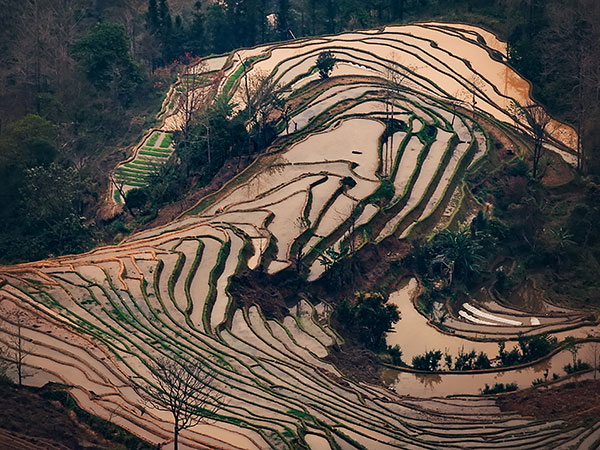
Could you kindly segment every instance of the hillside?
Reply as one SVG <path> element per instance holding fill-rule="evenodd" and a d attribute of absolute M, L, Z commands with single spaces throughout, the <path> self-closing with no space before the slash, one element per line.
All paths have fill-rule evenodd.
<path fill-rule="evenodd" d="M 145 168 L 169 163 L 178 137 L 185 140 L 186 103 L 195 95 L 218 106 L 233 100 L 232 111 L 257 126 L 270 121 L 276 135 L 270 147 L 240 174 L 170 223 L 133 234 L 117 245 L 101 247 L 90 252 L 0 268 L 3 325 L 2 341 L 11 348 L 19 335 L 32 347 L 25 366 L 67 385 L 80 408 L 116 424 L 154 444 L 171 441 L 172 417 L 149 403 L 159 366 L 170 360 L 191 364 L 198 361 L 212 376 L 213 395 L 205 405 L 212 420 L 180 432 L 180 444 L 190 448 L 455 448 L 485 443 L 486 447 L 588 446 L 598 441 L 598 420 L 575 422 L 523 416 L 501 410 L 493 398 L 475 396 L 486 382 L 516 376 L 516 370 L 497 371 L 488 364 L 464 375 L 457 366 L 463 350 L 491 354 L 505 341 L 528 369 L 517 375 L 531 383 L 546 355 L 557 369 L 570 360 L 567 336 L 584 339 L 597 329 L 596 317 L 574 305 L 560 306 L 541 296 L 532 304 L 505 301 L 484 290 L 470 298 L 460 297 L 476 272 L 466 253 L 485 243 L 471 240 L 499 237 L 490 205 L 484 204 L 497 176 L 524 177 L 537 125 L 527 120 L 527 104 L 542 114 L 542 107 L 530 105 L 530 85 L 505 62 L 506 45 L 490 32 L 472 26 L 428 22 L 257 46 L 192 63 L 169 92 L 159 116 L 160 125 L 148 131 L 136 146 L 134 155 L 116 167 L 109 202 L 122 203 L 124 193 L 153 184 Z M 362 285 L 381 291 L 388 282 L 389 302 L 399 305 L 403 319 L 387 339 L 399 339 L 405 368 L 388 353 L 387 387 L 377 380 L 377 360 L 371 353 L 344 366 L 350 352 L 360 354 L 339 310 L 341 294 Z M 544 172 L 543 181 L 561 186 L 572 180 L 577 136 L 573 129 L 546 116 L 554 132 L 543 137 L 556 169 Z M 425 239 L 438 233 L 467 243 L 451 262 L 433 258 L 444 243 Z M 420 368 L 418 356 L 443 344 L 455 366 Z M 336 64 L 322 76 L 316 68 L 317 60 L 328 49 Z M 402 273 L 419 274 L 422 296 L 415 297 L 417 282 L 399 283 Z M 361 263 L 372 283 L 347 281 Z M 264 90 L 277 91 L 278 109 L 269 101 L 254 101 Z M 359 293 L 354 302 L 384 299 L 383 294 Z M 558 344 L 543 356 L 533 345 Z M 515 278 L 515 267 L 506 262 L 507 276 Z M 478 231 L 462 227 L 460 223 L 476 224 Z M 412 306 L 429 315 L 430 325 Z M 363 365 L 367 376 L 350 367 Z M 524 208 L 520 196 L 510 203 Z"/>

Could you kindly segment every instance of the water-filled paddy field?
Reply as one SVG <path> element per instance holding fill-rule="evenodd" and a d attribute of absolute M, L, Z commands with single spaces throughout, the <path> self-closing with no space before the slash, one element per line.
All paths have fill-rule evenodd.
<path fill-rule="evenodd" d="M 172 420 L 169 414 L 147 407 L 140 413 L 146 393 L 135 385 L 152 379 L 150 368 L 160 357 L 200 360 L 216 375 L 215 389 L 225 400 L 214 420 L 181 433 L 181 443 L 189 448 L 263 449 L 458 448 L 470 447 L 539 448 L 550 443 L 584 448 L 595 441 L 596 422 L 581 427 L 561 421 L 541 421 L 502 413 L 491 398 L 454 397 L 433 401 L 414 398 L 476 393 L 485 383 L 514 382 L 525 387 L 543 371 L 558 372 L 570 355 L 563 351 L 531 368 L 500 373 L 420 375 L 388 369 L 384 385 L 363 383 L 344 376 L 327 356 L 344 341 L 330 326 L 328 299 L 303 300 L 281 317 L 267 317 L 258 306 L 243 306 L 230 292 L 237 275 L 247 269 L 273 274 L 294 270 L 298 247 L 310 281 L 321 278 L 326 268 L 317 259 L 323 250 L 390 239 L 411 239 L 418 233 L 431 233 L 442 213 L 450 217 L 462 207 L 459 187 L 467 171 L 477 169 L 476 161 L 487 154 L 489 145 L 480 116 L 504 129 L 523 128 L 509 110 L 510 100 L 529 101 L 528 83 L 493 55 L 505 45 L 488 32 L 473 27 L 439 24 L 418 24 L 261 46 L 206 60 L 203 70 L 220 73 L 216 89 L 243 104 L 239 74 L 240 60 L 249 61 L 248 78 L 262 72 L 288 86 L 287 99 L 296 101 L 289 119 L 297 125 L 286 131 L 282 123 L 276 144 L 242 174 L 174 223 L 132 235 L 119 245 L 100 248 L 91 252 L 0 269 L 0 305 L 3 310 L 25 311 L 24 333 L 36 349 L 28 363 L 36 370 L 37 383 L 44 378 L 65 382 L 82 408 L 113 421 L 155 444 L 171 439 Z M 416 287 L 415 280 L 390 297 L 403 314 L 388 342 L 401 346 L 405 360 L 430 349 L 497 352 L 497 339 L 515 339 L 518 333 L 543 331 L 580 337 L 593 328 L 578 311 L 522 311 L 472 300 L 444 323 L 451 334 L 439 332 L 416 310 L 410 294 Z M 117 167 L 115 177 L 125 190 L 144 185 L 149 171 L 172 156 L 171 134 L 182 121 L 177 98 L 166 98 L 161 127 L 146 134 L 132 158 Z M 341 61 L 326 84 L 310 73 L 311 63 L 323 49 L 330 49 Z M 562 132 L 551 144 L 568 156 L 574 131 L 560 124 Z M 390 90 L 386 75 L 389 71 L 404 75 L 406 82 Z M 451 108 L 451 100 L 476 98 L 476 107 Z M 15 327 L 3 319 L 2 342 L 9 342 Z M 391 196 L 378 193 L 383 184 L 392 186 Z"/>

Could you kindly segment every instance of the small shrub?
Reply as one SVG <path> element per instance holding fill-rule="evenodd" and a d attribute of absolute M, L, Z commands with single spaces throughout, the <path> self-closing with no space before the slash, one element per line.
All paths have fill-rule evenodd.
<path fill-rule="evenodd" d="M 351 188 L 356 186 L 356 181 L 352 178 L 353 177 L 347 176 L 342 179 L 341 184 L 344 186 L 350 187 Z"/>
<path fill-rule="evenodd" d="M 487 395 L 516 391 L 518 389 L 518 385 L 515 383 L 507 383 L 506 385 L 503 383 L 497 383 L 492 387 L 485 383 L 485 387 L 481 390 L 482 394 Z"/>
<path fill-rule="evenodd" d="M 390 355 L 392 364 L 398 366 L 404 366 L 405 364 L 402 359 L 402 352 L 399 346 L 395 345 L 396 346 L 388 346 L 388 352 Z"/>
<path fill-rule="evenodd" d="M 533 387 L 540 385 L 544 383 L 544 380 L 541 378 L 537 378 L 532 381 L 532 386 L 535 386 Z"/>
<path fill-rule="evenodd" d="M 320 53 L 317 59 L 315 66 L 318 69 L 320 77 L 324 80 L 328 78 L 330 74 L 337 62 L 337 60 L 332 52 L 328 51 L 325 51 Z"/>
<path fill-rule="evenodd" d="M 564 366 L 564 369 L 567 374 L 571 374 L 589 369 L 591 367 L 588 363 L 584 362 L 580 359 L 578 359 L 573 366 L 571 363 L 570 363 Z"/>
<path fill-rule="evenodd" d="M 519 177 L 527 177 L 529 172 L 529 166 L 526 162 L 521 159 L 518 159 L 515 163 L 510 166 L 507 171 L 509 175 Z"/>
<path fill-rule="evenodd" d="M 417 370 L 432 371 L 437 371 L 439 368 L 439 364 L 442 358 L 442 352 L 438 350 L 434 351 L 427 351 L 424 355 L 418 355 L 412 358 L 412 364 L 413 368 Z"/>

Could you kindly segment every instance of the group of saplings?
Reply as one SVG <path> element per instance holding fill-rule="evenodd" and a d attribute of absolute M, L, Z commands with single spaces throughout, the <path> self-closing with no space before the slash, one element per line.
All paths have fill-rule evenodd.
<path fill-rule="evenodd" d="M 467 354 L 462 348 L 454 361 L 452 355 L 446 353 L 442 354 L 441 350 L 429 351 L 422 355 L 416 355 L 412 360 L 412 367 L 417 370 L 430 371 L 436 371 L 443 370 L 442 365 L 442 357 L 446 370 L 451 371 L 478 370 L 491 368 L 491 364 L 486 354 L 482 352 L 478 354 L 473 350 Z"/>
<path fill-rule="evenodd" d="M 412 360 L 412 367 L 417 370 L 434 372 L 445 371 L 485 370 L 492 368 L 492 363 L 484 352 L 478 353 L 474 350 L 466 352 L 462 348 L 454 359 L 452 355 L 436 350 L 431 350 L 422 355 L 415 355 Z M 545 333 L 539 335 L 529 336 L 520 334 L 518 338 L 518 346 L 506 352 L 506 345 L 504 341 L 499 342 L 499 351 L 496 361 L 495 367 L 506 367 L 524 364 L 537 360 L 547 355 L 557 347 L 557 339 Z"/>

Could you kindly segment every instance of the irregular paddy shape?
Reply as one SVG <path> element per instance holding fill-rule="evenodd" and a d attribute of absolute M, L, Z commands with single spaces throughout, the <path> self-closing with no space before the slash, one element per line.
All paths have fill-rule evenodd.
<path fill-rule="evenodd" d="M 37 346 L 29 364 L 68 385 L 81 408 L 121 425 L 155 444 L 170 439 L 171 416 L 149 408 L 141 415 L 142 399 L 130 380 L 150 380 L 150 366 L 159 356 L 199 359 L 217 374 L 216 388 L 226 400 L 216 421 L 182 432 L 181 441 L 189 448 L 259 449 L 308 447 L 317 449 L 394 448 L 534 447 L 593 444 L 599 432 L 596 423 L 583 428 L 560 422 L 535 421 L 501 413 L 489 401 L 469 397 L 415 401 L 397 394 L 425 397 L 476 392 L 488 381 L 520 379 L 524 386 L 551 364 L 558 369 L 570 354 L 562 351 L 543 365 L 524 370 L 475 375 L 418 375 L 389 371 L 390 390 L 346 379 L 328 359 L 331 349 L 342 341 L 328 325 L 329 306 L 301 301 L 279 319 L 265 317 L 257 306 L 245 307 L 230 295 L 230 284 L 242 270 L 265 270 L 268 274 L 295 269 L 295 252 L 301 244 L 309 281 L 320 277 L 326 269 L 319 261 L 319 252 L 359 237 L 366 243 L 370 236 L 404 238 L 414 229 L 431 231 L 436 213 L 461 206 L 462 197 L 456 187 L 468 168 L 487 153 L 488 141 L 478 122 L 479 113 L 491 114 L 485 120 L 515 123 L 507 106 L 512 98 L 524 104 L 529 98 L 529 84 L 507 66 L 490 58 L 490 51 L 501 51 L 504 45 L 489 33 L 474 27 L 433 23 L 351 33 L 243 49 L 206 60 L 207 70 L 215 75 L 216 90 L 243 104 L 243 62 L 250 67 L 248 77 L 263 72 L 278 82 L 295 108 L 289 113 L 293 132 L 283 132 L 266 154 L 218 192 L 204 199 L 192 214 L 161 227 L 137 233 L 119 245 L 100 248 L 90 253 L 0 269 L 6 283 L 0 286 L 2 308 L 23 308 L 29 316 L 24 335 Z M 579 312 L 548 308 L 547 314 L 531 313 L 488 302 L 469 301 L 443 323 L 454 335 L 441 333 L 416 311 L 408 293 L 416 288 L 413 282 L 390 298 L 400 306 L 402 318 L 388 338 L 389 345 L 399 344 L 406 362 L 428 350 L 482 351 L 495 356 L 498 344 L 475 339 L 515 338 L 519 332 L 551 331 L 563 339 L 569 333 L 580 338 L 594 329 Z M 138 145 L 131 159 L 120 164 L 113 175 L 124 191 L 141 186 L 174 152 L 169 133 L 182 125 L 175 87 L 163 105 L 160 128 L 150 131 Z M 339 60 L 326 84 L 310 71 L 321 50 L 330 48 Z M 563 126 L 553 145 L 567 157 L 572 130 Z M 465 108 L 474 94 L 477 101 L 475 113 L 453 112 L 449 100 L 463 99 Z M 385 79 L 390 71 L 406 76 L 400 86 L 390 86 Z M 0 340 L 8 343 L 9 323 Z M 191 74 L 202 70 L 199 65 L 188 68 Z"/>

